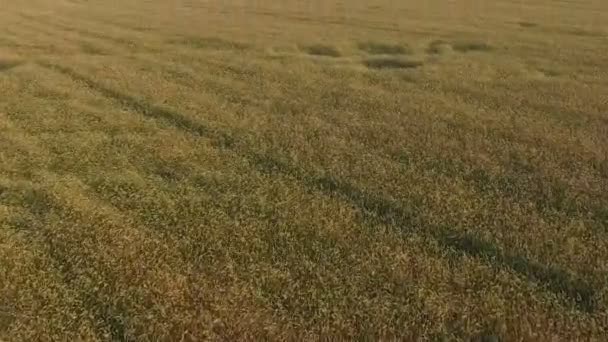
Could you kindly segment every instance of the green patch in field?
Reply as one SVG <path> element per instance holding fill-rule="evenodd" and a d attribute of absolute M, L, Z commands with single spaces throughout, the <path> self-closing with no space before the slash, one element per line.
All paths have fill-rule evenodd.
<path fill-rule="evenodd" d="M 420 67 L 424 64 L 423 62 L 392 57 L 379 57 L 365 60 L 363 63 L 365 66 L 371 69 L 412 69 Z"/>
<path fill-rule="evenodd" d="M 548 68 L 539 68 L 538 71 L 542 73 L 544 76 L 549 77 L 556 77 L 561 75 L 562 74 L 558 71 L 554 69 Z"/>
<path fill-rule="evenodd" d="M 569 27 L 567 28 L 561 28 L 557 30 L 561 33 L 566 34 L 583 37 L 606 37 L 606 34 L 602 32 L 598 31 L 590 30 L 585 28 L 577 27 Z"/>
<path fill-rule="evenodd" d="M 26 208 L 35 215 L 43 215 L 49 212 L 55 206 L 50 196 L 42 190 L 35 188 L 27 184 L 13 184 L 15 185 L 6 186 L 0 185 L 0 203 L 7 205 Z"/>
<path fill-rule="evenodd" d="M 161 179 L 166 182 L 172 183 L 177 182 L 181 182 L 185 181 L 190 173 L 189 168 L 184 164 L 177 161 L 162 161 L 158 160 L 155 165 L 151 165 L 151 173 L 157 176 Z"/>
<path fill-rule="evenodd" d="M 23 63 L 22 61 L 12 60 L 6 60 L 0 59 L 0 72 L 8 71 L 16 67 L 17 67 Z"/>
<path fill-rule="evenodd" d="M 369 54 L 376 55 L 395 55 L 410 54 L 414 52 L 410 47 L 397 44 L 391 44 L 387 43 L 375 42 L 367 41 L 369 42 L 363 42 L 358 44 L 358 48 L 363 51 Z"/>
<path fill-rule="evenodd" d="M 227 40 L 216 37 L 208 37 L 186 36 L 181 36 L 181 37 L 168 40 L 167 43 L 174 45 L 181 45 L 190 47 L 198 49 L 215 50 L 243 50 L 249 47 L 249 45 L 244 43 L 232 41 Z"/>
<path fill-rule="evenodd" d="M 52 88 L 40 85 L 40 86 L 35 88 L 31 93 L 39 99 L 50 101 L 63 101 L 68 100 L 73 97 L 68 91 L 56 88 Z"/>
<path fill-rule="evenodd" d="M 595 162 L 593 165 L 594 168 L 599 172 L 601 176 L 608 179 L 608 159 L 603 159 L 605 160 Z"/>
<path fill-rule="evenodd" d="M 431 42 L 430 42 L 426 50 L 427 53 L 435 55 L 442 54 L 452 51 L 452 46 L 448 43 L 442 40 L 435 40 Z"/>
<path fill-rule="evenodd" d="M 525 21 L 521 21 L 517 24 L 519 24 L 519 26 L 526 28 L 531 28 L 539 26 L 537 23 Z"/>
<path fill-rule="evenodd" d="M 462 52 L 487 52 L 493 50 L 493 47 L 489 44 L 485 42 L 475 41 L 472 41 L 468 42 L 458 42 L 453 44 L 452 46 L 455 51 Z"/>
<path fill-rule="evenodd" d="M 312 45 L 301 48 L 310 55 L 318 56 L 333 57 L 340 57 L 341 55 L 340 51 L 335 47 L 328 45 L 318 44 L 314 44 L 316 45 Z"/>
<path fill-rule="evenodd" d="M 87 43 L 82 43 L 80 47 L 82 52 L 87 54 L 94 55 L 108 55 L 108 53 L 101 48 L 93 44 Z"/>

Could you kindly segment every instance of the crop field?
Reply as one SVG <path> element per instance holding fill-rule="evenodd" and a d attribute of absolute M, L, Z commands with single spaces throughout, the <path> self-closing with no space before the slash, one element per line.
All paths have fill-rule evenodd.
<path fill-rule="evenodd" d="M 603 0 L 107 0 L 2 0 L 0 8 L 0 341 L 146 341 L 263 340 L 606 341 L 608 334 L 608 2 Z"/>

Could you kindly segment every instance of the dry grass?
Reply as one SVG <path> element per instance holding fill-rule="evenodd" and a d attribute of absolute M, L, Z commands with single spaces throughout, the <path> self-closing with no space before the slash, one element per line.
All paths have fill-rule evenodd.
<path fill-rule="evenodd" d="M 528 341 L 604 340 L 608 333 L 608 88 L 607 3 L 600 1 L 501 0 L 417 1 L 177 1 L 26 0 L 4 2 L 0 17 L 0 341 L 113 340 L 358 339 Z"/>

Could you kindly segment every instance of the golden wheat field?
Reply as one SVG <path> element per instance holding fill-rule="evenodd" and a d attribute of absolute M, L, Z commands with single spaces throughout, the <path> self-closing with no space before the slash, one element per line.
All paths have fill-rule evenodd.
<path fill-rule="evenodd" d="M 223 0 L 2 0 L 0 7 L 0 341 L 394 340 L 417 341 L 605 341 L 608 337 L 608 2 L 601 0 Z"/>

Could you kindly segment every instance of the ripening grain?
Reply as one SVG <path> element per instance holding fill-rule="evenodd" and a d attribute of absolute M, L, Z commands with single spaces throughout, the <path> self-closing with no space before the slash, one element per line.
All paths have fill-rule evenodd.
<path fill-rule="evenodd" d="M 167 341 L 232 340 L 338 340 L 539 341 L 604 340 L 608 333 L 608 5 L 600 1 L 429 0 L 275 1 L 132 0 L 118 1 L 26 0 L 3 2 L 0 12 L 0 341 L 74 340 Z"/>

